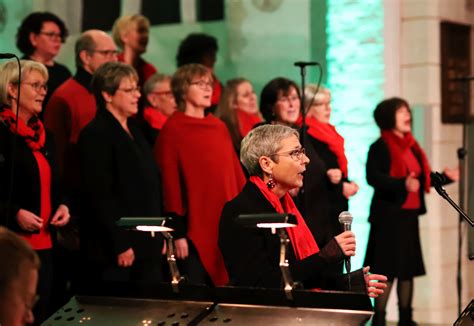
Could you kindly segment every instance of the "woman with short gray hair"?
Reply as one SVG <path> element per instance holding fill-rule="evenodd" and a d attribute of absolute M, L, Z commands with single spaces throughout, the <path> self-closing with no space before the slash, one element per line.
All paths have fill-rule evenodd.
<path fill-rule="evenodd" d="M 355 235 L 350 231 L 344 232 L 333 238 L 327 245 L 320 249 L 289 193 L 291 189 L 303 187 L 303 174 L 309 161 L 299 141 L 298 132 L 289 127 L 281 125 L 264 125 L 254 129 L 243 139 L 241 149 L 241 159 L 250 174 L 250 178 L 241 193 L 225 205 L 221 215 L 219 231 L 219 244 L 230 279 L 230 285 L 253 287 L 280 288 L 282 283 L 281 274 L 279 267 L 279 239 L 267 229 L 247 228 L 241 226 L 235 221 L 240 214 L 253 214 L 286 213 L 295 215 L 298 226 L 287 229 L 292 249 L 287 252 L 291 272 L 295 281 L 302 283 L 306 287 L 312 287 L 336 289 L 336 275 L 326 275 L 325 271 L 327 267 L 355 254 Z M 383 292 L 385 284 L 370 282 L 374 280 L 385 281 L 385 276 L 373 274 L 367 277 L 368 267 L 355 272 L 352 278 L 352 290 L 358 288 L 367 292 L 369 296 L 374 297 Z"/>

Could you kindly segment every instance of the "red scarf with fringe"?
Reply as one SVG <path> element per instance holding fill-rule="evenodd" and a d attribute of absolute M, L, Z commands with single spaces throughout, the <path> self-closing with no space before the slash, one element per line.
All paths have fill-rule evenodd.
<path fill-rule="evenodd" d="M 335 127 L 328 123 L 323 123 L 312 117 L 306 118 L 306 123 L 308 127 L 307 131 L 309 135 L 318 140 L 327 144 L 330 150 L 336 155 L 339 167 L 343 174 L 346 179 L 348 175 L 348 162 L 345 153 L 344 142 L 344 138 L 337 132 Z"/>
<path fill-rule="evenodd" d="M 389 150 L 391 160 L 390 172 L 390 176 L 397 177 L 405 177 L 409 175 L 409 170 L 403 157 L 404 151 L 408 150 L 412 150 L 421 160 L 422 173 L 424 174 L 425 180 L 424 189 L 426 193 L 429 193 L 431 184 L 430 175 L 431 169 L 428 160 L 424 151 L 417 142 L 411 133 L 406 133 L 403 138 L 396 135 L 391 131 L 386 130 L 382 130 L 381 137 L 387 145 Z"/>
<path fill-rule="evenodd" d="M 320 250 L 314 238 L 288 192 L 285 194 L 281 201 L 266 185 L 261 178 L 252 175 L 249 180 L 256 185 L 264 196 L 275 209 L 279 213 L 290 213 L 296 216 L 298 224 L 296 227 L 285 228 L 288 233 L 297 259 L 302 260 L 311 255 L 318 253 Z"/>

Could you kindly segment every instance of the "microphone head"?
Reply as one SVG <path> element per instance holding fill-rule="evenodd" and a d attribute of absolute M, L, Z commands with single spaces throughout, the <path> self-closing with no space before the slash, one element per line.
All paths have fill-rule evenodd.
<path fill-rule="evenodd" d="M 351 224 L 353 220 L 353 217 L 351 213 L 347 211 L 344 211 L 339 214 L 339 218 L 338 219 L 341 224 Z"/>

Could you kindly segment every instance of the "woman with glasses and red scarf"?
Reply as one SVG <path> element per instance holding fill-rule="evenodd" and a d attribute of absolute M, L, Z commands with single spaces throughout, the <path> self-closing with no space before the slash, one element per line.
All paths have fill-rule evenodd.
<path fill-rule="evenodd" d="M 66 66 L 59 63 L 54 60 L 59 53 L 63 44 L 68 36 L 68 31 L 64 23 L 59 17 L 52 13 L 48 12 L 34 12 L 24 18 L 18 30 L 16 37 L 16 43 L 17 47 L 23 54 L 25 59 L 37 61 L 45 65 L 48 71 L 49 78 L 47 82 L 48 87 L 43 106 L 45 108 L 53 92 L 72 75 Z M 42 118 L 42 112 L 38 115 Z"/>
<path fill-rule="evenodd" d="M 372 144 L 369 150 L 366 169 L 368 184 L 374 188 L 374 193 L 371 204 L 369 220 L 371 227 L 365 260 L 365 264 L 371 265 L 373 271 L 387 275 L 388 279 L 387 292 L 375 300 L 375 315 L 373 319 L 373 325 L 385 325 L 385 309 L 394 279 L 397 279 L 397 288 L 399 311 L 399 325 L 414 325 L 412 318 L 412 303 L 414 288 L 414 277 L 424 275 L 425 271 L 422 254 L 419 231 L 419 215 L 426 214 L 425 193 L 429 192 L 431 185 L 430 175 L 431 169 L 426 154 L 412 135 L 412 116 L 409 104 L 403 99 L 394 97 L 383 101 L 378 104 L 374 112 L 375 121 L 381 131 L 381 137 Z M 449 183 L 459 179 L 459 169 L 445 169 L 444 173 Z"/>
<path fill-rule="evenodd" d="M 344 277 L 325 273 L 328 267 L 341 261 L 346 257 L 354 256 L 356 248 L 355 235 L 349 230 L 336 236 L 324 246 L 319 245 L 292 199 L 289 191 L 303 186 L 303 174 L 310 161 L 300 143 L 298 130 L 278 124 L 259 126 L 251 131 L 242 141 L 240 159 L 251 177 L 239 195 L 227 203 L 222 212 L 219 230 L 219 243 L 230 279 L 230 284 L 236 286 L 274 288 L 279 288 L 283 285 L 279 266 L 280 246 L 280 238 L 269 229 L 245 227 L 238 224 L 237 217 L 242 214 L 288 213 L 296 216 L 297 226 L 285 228 L 291 242 L 288 251 L 289 266 L 294 280 L 309 288 L 345 289 L 347 285 Z M 351 277 L 351 288 L 356 291 L 361 290 L 374 297 L 383 292 L 385 276 L 379 275 L 367 275 L 368 267 L 353 273 Z M 378 283 L 370 282 L 376 280 L 383 282 Z"/>
<path fill-rule="evenodd" d="M 29 243 L 39 256 L 41 261 L 41 267 L 39 275 L 38 292 L 41 298 L 34 312 L 38 323 L 42 322 L 51 313 L 49 304 L 53 281 L 52 240 L 52 228 L 66 225 L 69 220 L 69 210 L 60 197 L 58 174 L 55 163 L 55 152 L 53 138 L 44 128 L 42 122 L 38 119 L 38 115 L 41 111 L 47 88 L 48 72 L 43 64 L 27 60 L 21 60 L 22 79 L 18 79 L 18 63 L 11 61 L 4 64 L 0 69 L 0 104 L 4 107 L 0 108 L 0 189 L 0 210 L 1 224 L 16 232 Z M 19 104 L 16 103 L 20 96 Z"/>
<path fill-rule="evenodd" d="M 326 172 L 327 168 L 325 162 L 313 146 L 311 141 L 311 137 L 306 129 L 306 135 L 298 126 L 301 122 L 301 106 L 300 91 L 295 82 L 286 78 L 279 77 L 272 80 L 265 85 L 260 96 L 260 109 L 267 122 L 274 124 L 279 124 L 292 127 L 300 131 L 300 137 L 305 136 L 302 140 L 310 161 L 306 168 L 304 188 L 299 189 L 297 188 L 291 190 L 291 193 L 310 230 L 320 246 L 326 245 L 336 235 L 341 232 L 333 232 L 329 226 L 331 208 L 330 193 L 328 190 L 328 178 Z"/>
<path fill-rule="evenodd" d="M 179 222 L 175 227 L 174 233 L 177 256 L 185 264 L 184 269 L 191 283 L 211 283 L 215 285 L 224 285 L 229 281 L 222 257 L 217 244 L 219 217 L 224 204 L 238 194 L 245 182 L 245 177 L 233 147 L 231 138 L 225 124 L 212 114 L 205 114 L 205 110 L 211 105 L 213 79 L 211 71 L 201 64 L 188 64 L 179 68 L 172 78 L 171 87 L 179 109 L 167 121 L 160 133 L 154 149 L 155 157 L 163 176 L 164 209 L 167 214 L 176 216 L 175 220 Z"/>

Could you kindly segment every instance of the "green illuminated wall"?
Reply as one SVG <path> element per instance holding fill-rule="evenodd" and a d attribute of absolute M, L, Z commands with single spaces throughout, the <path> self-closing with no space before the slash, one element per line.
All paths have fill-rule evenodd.
<path fill-rule="evenodd" d="M 359 192 L 350 202 L 350 209 L 354 217 L 353 229 L 357 237 L 357 255 L 354 260 L 353 267 L 360 267 L 363 262 L 369 228 L 367 221 L 369 207 L 373 189 L 366 184 L 365 173 L 365 164 L 369 145 L 378 137 L 379 132 L 373 120 L 372 112 L 375 106 L 384 96 L 384 79 L 383 0 L 327 0 L 326 28 L 327 34 L 327 67 L 328 75 L 327 84 L 332 92 L 332 122 L 344 137 L 349 164 L 349 177 L 361 186 Z"/>

